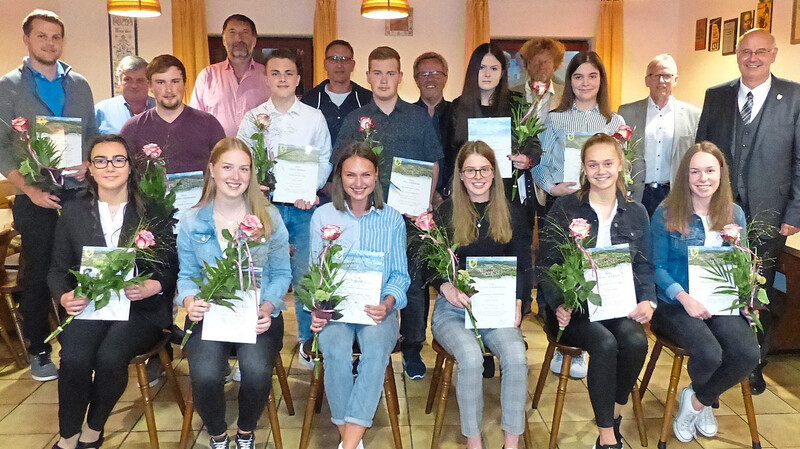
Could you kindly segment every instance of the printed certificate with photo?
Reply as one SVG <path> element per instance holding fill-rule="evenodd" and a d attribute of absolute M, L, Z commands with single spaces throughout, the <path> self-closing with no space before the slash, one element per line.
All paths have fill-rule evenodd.
<path fill-rule="evenodd" d="M 276 157 L 277 161 L 272 170 L 276 180 L 276 184 L 272 199 L 274 202 L 293 203 L 299 199 L 314 203 L 316 198 L 319 164 L 319 152 L 311 146 L 294 146 L 279 144 Z"/>
<path fill-rule="evenodd" d="M 712 315 L 728 316 L 740 314 L 737 309 L 729 310 L 738 297 L 732 294 L 721 294 L 716 292 L 717 288 L 722 287 L 736 288 L 731 284 L 723 283 L 713 279 L 713 274 L 708 271 L 712 261 L 722 264 L 728 268 L 731 266 L 723 264 L 721 254 L 734 250 L 730 247 L 718 247 L 688 246 L 689 264 L 688 268 L 689 282 L 689 295 L 705 306 Z"/>
<path fill-rule="evenodd" d="M 582 165 L 581 156 L 581 151 L 583 146 L 588 139 L 596 133 L 592 133 L 577 132 L 575 133 L 566 133 L 564 143 L 563 182 L 571 182 L 580 183 L 580 173 Z"/>
<path fill-rule="evenodd" d="M 393 162 L 387 204 L 402 214 L 407 214 L 411 216 L 417 216 L 427 211 L 430 204 L 430 197 L 434 163 L 403 158 L 394 157 Z"/>
<path fill-rule="evenodd" d="M 260 292 L 256 289 L 244 291 L 236 290 L 236 296 L 242 300 L 234 299 L 229 300 L 233 305 L 233 309 L 213 303 L 205 314 L 202 323 L 202 340 L 255 344 L 257 339 L 256 328 L 259 312 L 259 300 Z"/>
<path fill-rule="evenodd" d="M 98 310 L 95 307 L 95 303 L 91 300 L 86 308 L 78 315 L 73 319 L 84 320 L 119 321 L 128 321 L 130 313 L 130 301 L 125 295 L 123 290 L 116 292 L 111 292 L 111 298 L 107 305 Z M 126 250 L 123 248 L 116 248 L 89 246 L 84 246 L 79 269 L 81 273 L 92 275 L 96 275 L 106 260 L 106 254 L 115 250 Z M 126 280 L 133 278 L 133 271 L 124 274 Z"/>
<path fill-rule="evenodd" d="M 591 303 L 587 303 L 587 311 L 591 322 L 627 317 L 636 307 L 637 303 L 629 245 L 624 244 L 588 249 L 597 268 L 597 277 L 591 268 L 585 270 L 584 275 L 587 280 L 596 280 L 597 283 L 593 291 L 601 296 L 601 306 L 597 306 Z"/>
<path fill-rule="evenodd" d="M 466 261 L 467 265 L 467 270 L 475 282 L 472 286 L 478 291 L 471 298 L 472 309 L 478 329 L 509 328 L 515 326 L 517 305 L 516 289 L 517 262 L 516 257 L 468 257 Z M 472 329 L 472 325 L 468 314 L 465 313 L 465 329 Z"/>
<path fill-rule="evenodd" d="M 64 117 L 36 116 L 36 138 L 44 138 L 49 137 L 55 146 L 56 154 L 60 156 L 60 162 L 58 168 L 64 168 L 79 165 L 83 162 L 83 157 L 82 146 L 83 142 L 82 135 L 82 118 Z"/>
<path fill-rule="evenodd" d="M 183 215 L 192 207 L 198 203 L 201 198 L 204 181 L 202 171 L 194 171 L 192 172 L 172 173 L 167 175 L 170 187 L 170 191 L 174 191 L 176 195 L 174 204 L 177 209 L 175 216 L 179 223 Z"/>
<path fill-rule="evenodd" d="M 494 117 L 490 118 L 468 118 L 468 141 L 474 141 L 481 140 L 491 147 L 494 151 L 500 173 L 503 178 L 511 178 L 513 173 L 512 164 L 508 157 L 512 152 L 511 127 L 511 117 Z"/>
<path fill-rule="evenodd" d="M 343 255 L 343 252 L 337 253 L 337 258 L 341 256 L 343 264 L 334 282 L 343 281 L 335 293 L 346 298 L 337 309 L 343 316 L 335 321 L 350 323 L 370 325 L 376 325 L 375 321 L 365 313 L 365 305 L 379 305 L 381 300 L 384 260 L 384 253 L 359 250 L 352 250 Z"/>

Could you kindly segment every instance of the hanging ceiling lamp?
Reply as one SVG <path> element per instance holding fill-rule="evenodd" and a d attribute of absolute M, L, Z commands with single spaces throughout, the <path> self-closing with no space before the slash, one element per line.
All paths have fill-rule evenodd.
<path fill-rule="evenodd" d="M 409 14 L 409 6 L 407 0 L 362 0 L 361 13 L 363 17 L 374 19 L 397 19 L 407 17 Z"/>
<path fill-rule="evenodd" d="M 108 13 L 112 15 L 129 17 L 144 18 L 157 17 L 161 15 L 161 8 L 159 0 L 108 0 Z"/>

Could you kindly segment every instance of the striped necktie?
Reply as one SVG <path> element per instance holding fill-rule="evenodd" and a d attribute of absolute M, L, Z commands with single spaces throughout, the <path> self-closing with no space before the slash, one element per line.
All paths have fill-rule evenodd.
<path fill-rule="evenodd" d="M 744 124 L 748 124 L 750 122 L 752 113 L 753 103 L 753 96 L 752 92 L 748 92 L 747 94 L 745 103 L 740 111 L 741 113 L 742 120 Z"/>

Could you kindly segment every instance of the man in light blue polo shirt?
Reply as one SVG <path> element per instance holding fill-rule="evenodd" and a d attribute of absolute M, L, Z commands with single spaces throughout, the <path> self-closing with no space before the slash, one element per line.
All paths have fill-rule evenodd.
<path fill-rule="evenodd" d="M 147 61 L 137 56 L 130 55 L 125 57 L 119 62 L 115 74 L 119 90 L 123 93 L 95 104 L 95 115 L 100 134 L 118 134 L 125 123 L 128 119 L 151 108 L 155 107 L 156 102 L 154 98 L 148 95 L 148 83 L 146 75 Z"/>

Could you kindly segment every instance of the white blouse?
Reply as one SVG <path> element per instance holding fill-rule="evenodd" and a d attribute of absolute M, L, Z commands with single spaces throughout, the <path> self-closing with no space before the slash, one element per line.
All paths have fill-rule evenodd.
<path fill-rule="evenodd" d="M 717 231 L 710 230 L 710 224 L 707 215 L 698 215 L 701 219 L 705 233 L 704 247 L 718 247 L 723 245 L 723 240 L 721 234 L 721 232 Z"/>
<path fill-rule="evenodd" d="M 595 247 L 599 248 L 611 246 L 611 226 L 617 212 L 618 202 L 615 200 L 610 216 L 604 220 L 599 209 L 590 201 L 590 205 L 596 213 L 598 217 L 598 232 Z"/>
<path fill-rule="evenodd" d="M 98 205 L 100 222 L 105 241 L 107 247 L 114 248 L 118 247 L 119 243 L 119 239 L 123 222 L 127 202 L 120 203 L 117 213 L 112 216 L 107 202 L 102 202 L 98 201 Z"/>

